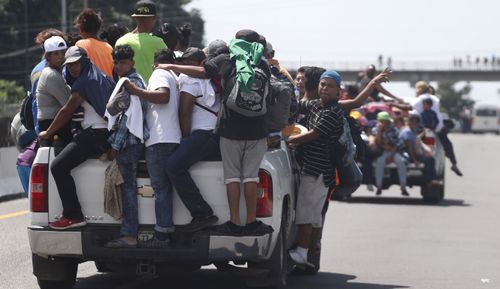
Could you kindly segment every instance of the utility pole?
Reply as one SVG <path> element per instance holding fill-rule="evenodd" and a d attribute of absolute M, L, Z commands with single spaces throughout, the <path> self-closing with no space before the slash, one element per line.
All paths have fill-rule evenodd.
<path fill-rule="evenodd" d="M 61 26 L 61 31 L 66 34 L 67 32 L 67 0 L 61 0 L 61 11 L 62 15 Z"/>
<path fill-rule="evenodd" d="M 28 0 L 24 0 L 24 48 L 25 46 L 24 61 L 25 81 L 25 87 L 30 87 L 29 64 L 29 59 L 28 47 L 29 43 L 28 36 L 29 31 L 28 22 Z"/>

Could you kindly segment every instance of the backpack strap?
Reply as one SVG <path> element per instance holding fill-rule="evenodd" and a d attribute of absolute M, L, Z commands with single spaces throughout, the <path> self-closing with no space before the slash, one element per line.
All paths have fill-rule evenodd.
<path fill-rule="evenodd" d="M 216 116 L 218 116 L 218 113 L 211 109 L 195 101 L 194 105 L 195 105 L 206 111 L 207 111 L 215 115 Z M 203 95 L 202 95 L 198 96 L 195 97 L 198 98 L 203 97 Z"/>

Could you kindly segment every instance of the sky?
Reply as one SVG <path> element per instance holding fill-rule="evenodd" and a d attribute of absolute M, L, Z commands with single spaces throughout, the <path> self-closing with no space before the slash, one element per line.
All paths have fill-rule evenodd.
<path fill-rule="evenodd" d="M 500 39 L 498 31 L 500 24 L 500 1 L 494 0 L 376 0 L 251 0 L 194 0 L 186 7 L 199 9 L 205 22 L 205 38 L 207 42 L 216 39 L 230 40 L 238 29 L 250 28 L 264 35 L 272 44 L 276 52 L 276 58 L 284 63 L 296 62 L 305 65 L 322 61 L 342 66 L 351 65 L 363 67 L 371 63 L 378 64 L 378 56 L 391 57 L 393 70 L 397 70 L 398 66 L 422 62 L 430 62 L 440 66 L 451 65 L 454 57 L 465 59 L 468 54 L 474 61 L 476 57 L 500 57 Z M 479 102 L 500 104 L 500 72 L 498 82 L 472 82 L 471 97 Z M 414 91 L 407 83 L 393 83 L 384 84 L 394 94 L 408 97 L 413 96 Z M 458 83 L 458 88 L 466 83 Z"/>

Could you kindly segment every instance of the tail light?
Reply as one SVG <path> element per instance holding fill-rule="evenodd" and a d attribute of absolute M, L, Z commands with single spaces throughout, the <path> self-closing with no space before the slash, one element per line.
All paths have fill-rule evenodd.
<path fill-rule="evenodd" d="M 433 137 L 424 137 L 422 141 L 423 141 L 424 144 L 429 145 L 434 145 L 435 143 L 435 138 Z"/>
<path fill-rule="evenodd" d="M 30 197 L 31 203 L 31 212 L 48 212 L 48 164 L 36 164 L 32 166 L 31 177 Z"/>
<path fill-rule="evenodd" d="M 429 145 L 434 145 L 435 143 L 435 136 L 433 132 L 425 130 L 424 136 L 422 140 L 424 144 Z"/>
<path fill-rule="evenodd" d="M 259 172 L 259 182 L 257 185 L 257 192 L 258 196 L 257 203 L 257 211 L 256 213 L 257 217 L 271 217 L 273 214 L 273 191 L 272 178 L 270 174 L 266 171 L 261 169 Z"/>

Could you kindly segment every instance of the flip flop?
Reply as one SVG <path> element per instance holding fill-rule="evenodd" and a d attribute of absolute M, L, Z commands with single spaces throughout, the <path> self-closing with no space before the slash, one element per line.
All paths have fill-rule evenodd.
<path fill-rule="evenodd" d="M 112 240 L 108 242 L 104 245 L 107 248 L 135 248 L 137 247 L 137 243 L 135 244 L 130 244 L 122 238 L 117 238 L 119 239 Z"/>

